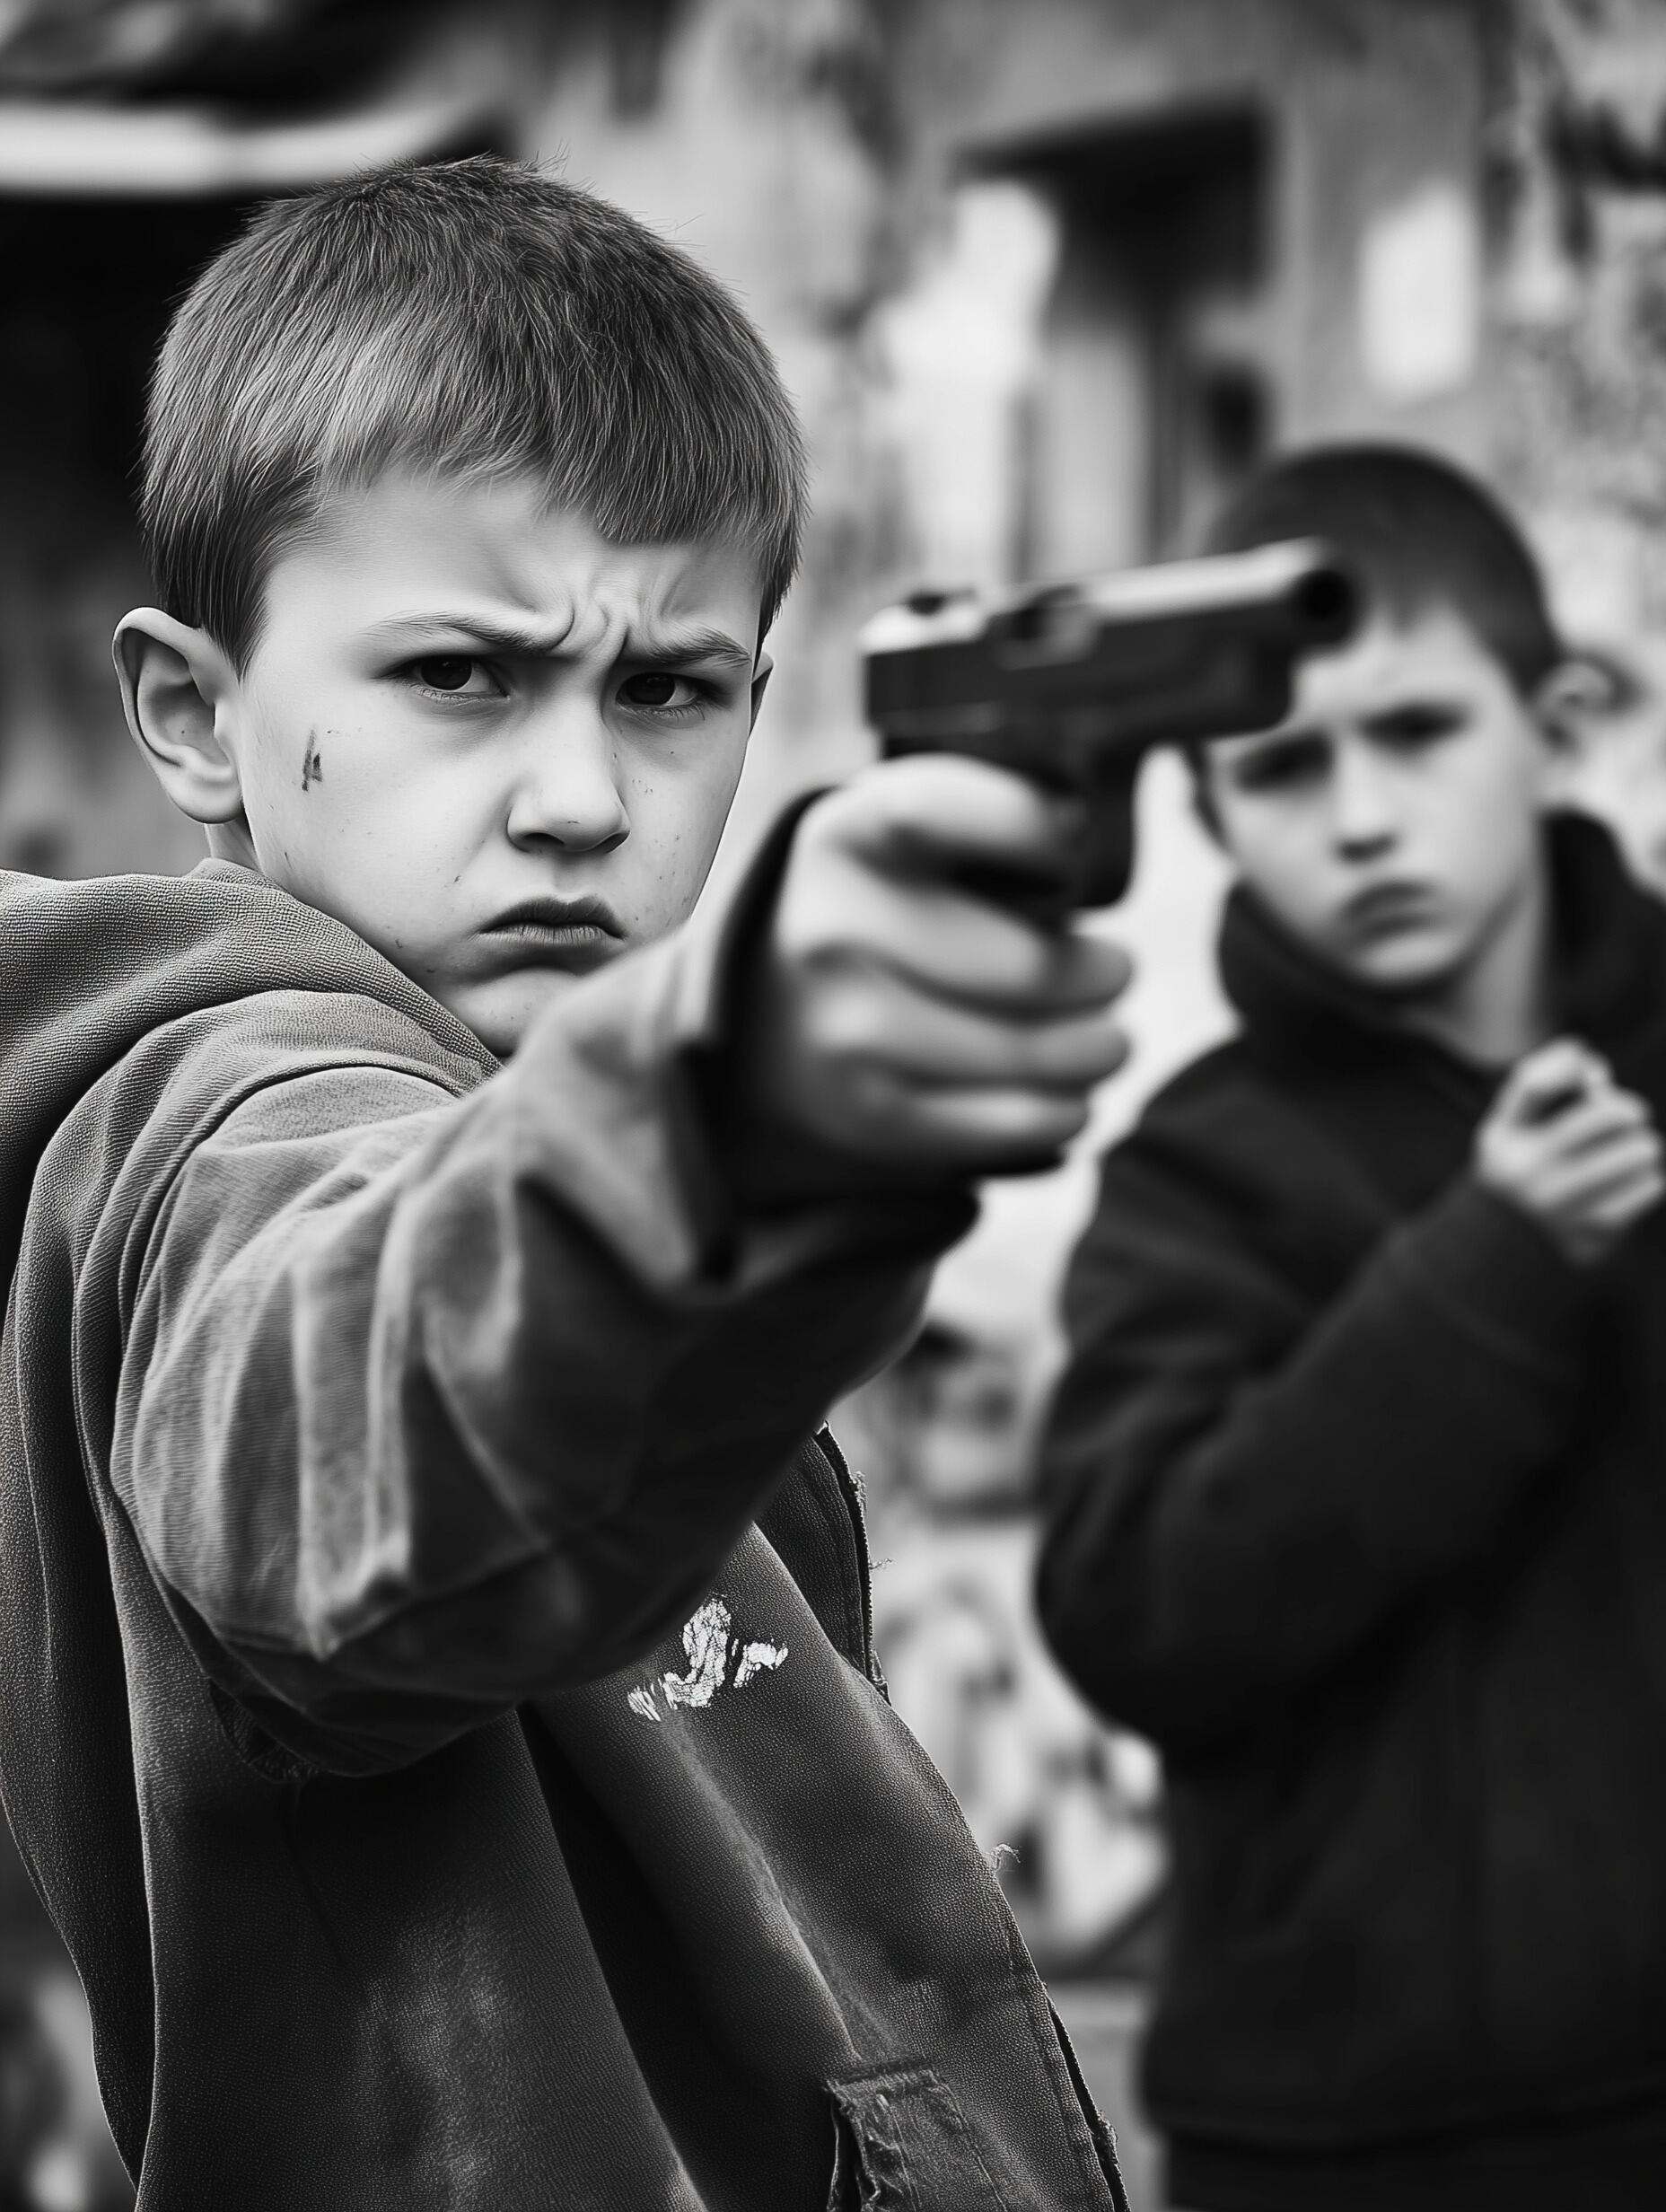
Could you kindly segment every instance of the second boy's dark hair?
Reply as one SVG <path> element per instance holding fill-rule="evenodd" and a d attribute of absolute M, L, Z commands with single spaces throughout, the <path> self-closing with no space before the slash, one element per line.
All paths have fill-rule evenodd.
<path fill-rule="evenodd" d="M 141 519 L 158 597 L 169 613 L 211 634 L 241 669 L 258 639 L 264 578 L 276 553 L 310 526 L 326 496 L 399 464 L 448 477 L 539 476 L 552 504 L 573 506 L 618 543 L 724 539 L 748 546 L 758 562 L 764 626 L 774 618 L 796 567 L 804 506 L 804 461 L 794 414 L 765 344 L 720 284 L 632 216 L 531 165 L 484 156 L 441 165 L 403 165 L 265 206 L 197 280 L 176 315 L 157 363 L 147 419 Z"/>
<path fill-rule="evenodd" d="M 1206 550 L 1232 553 L 1287 539 L 1324 538 L 1357 573 L 1370 605 L 1403 622 L 1442 605 L 1459 614 L 1505 669 L 1521 697 L 1530 698 L 1563 656 L 1537 564 L 1520 530 L 1496 498 L 1471 475 L 1433 453 L 1401 445 L 1360 442 L 1312 446 L 1271 463 L 1231 500 L 1208 533 Z"/>

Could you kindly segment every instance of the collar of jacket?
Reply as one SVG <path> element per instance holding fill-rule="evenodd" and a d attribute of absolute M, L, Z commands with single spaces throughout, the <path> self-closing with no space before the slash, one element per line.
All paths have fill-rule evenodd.
<path fill-rule="evenodd" d="M 1397 1023 L 1388 1005 L 1353 987 L 1306 952 L 1241 884 L 1229 895 L 1219 938 L 1220 972 L 1226 995 L 1243 1023 L 1246 1041 L 1258 1057 L 1304 1067 L 1364 1072 L 1390 1061 L 1406 1069 L 1415 1063 L 1434 1080 L 1490 1086 L 1496 1074 Z M 1558 1028 L 1607 1047 L 1627 1040 L 1666 1011 L 1666 908 L 1631 882 L 1609 832 L 1589 817 L 1565 811 L 1548 817 L 1545 834 L 1551 887 L 1555 998 Z"/>

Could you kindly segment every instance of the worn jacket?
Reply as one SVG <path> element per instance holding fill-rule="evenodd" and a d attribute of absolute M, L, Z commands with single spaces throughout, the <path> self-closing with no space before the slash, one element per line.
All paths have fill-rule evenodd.
<path fill-rule="evenodd" d="M 706 925 L 573 987 L 504 1069 L 443 1010 L 345 928 L 240 868 L 209 862 L 188 877 L 55 885 L 0 874 L 0 1279 L 11 1283 L 0 1358 L 0 1780 L 21 1848 L 86 1983 L 107 2108 L 147 2212 L 469 2208 L 493 2212 L 811 2212 L 856 2202 L 952 2212 L 1121 2204 L 1109 2144 L 989 1874 L 947 1795 L 876 1685 L 855 1486 L 817 1427 L 822 1405 L 891 1347 L 918 1300 L 922 1267 L 965 1225 L 970 1201 L 943 1190 L 744 1217 L 728 1201 L 712 1101 L 745 891 Z"/>
<path fill-rule="evenodd" d="M 1176 2200 L 1209 2208 L 1417 2203 L 1422 2208 L 1659 2202 L 1666 2169 L 1666 1232 L 1657 1211 L 1604 1268 L 1584 1276 L 1469 1171 L 1474 1135 L 1499 1077 L 1372 1018 L 1366 1000 L 1328 979 L 1240 892 L 1224 921 L 1222 969 L 1242 1034 L 1180 1075 L 1106 1162 L 1099 1208 L 1072 1268 L 1066 1302 L 1074 1358 L 1046 1450 L 1050 1525 L 1039 1575 L 1043 1623 L 1068 1670 L 1102 1709 L 1155 1739 L 1165 1753 L 1175 1853 L 1171 1953 L 1145 2063 L 1149 2102 L 1173 2140 Z M 1627 882 L 1605 834 L 1571 816 L 1551 836 L 1559 1026 L 1592 1041 L 1666 1126 L 1666 910 Z"/>

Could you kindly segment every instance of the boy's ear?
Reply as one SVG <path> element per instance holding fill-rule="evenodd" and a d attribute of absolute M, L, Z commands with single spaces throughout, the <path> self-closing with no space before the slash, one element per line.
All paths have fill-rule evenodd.
<path fill-rule="evenodd" d="M 238 768 L 221 734 L 221 709 L 237 688 L 230 660 L 206 633 L 149 607 L 125 615 L 115 634 L 112 649 L 129 730 L 173 804 L 202 825 L 233 821 L 242 814 L 242 799 Z"/>
<path fill-rule="evenodd" d="M 750 727 L 755 727 L 774 664 L 771 655 L 760 647 L 750 684 Z"/>
<path fill-rule="evenodd" d="M 1575 653 L 1557 663 L 1536 687 L 1530 703 L 1534 717 L 1555 750 L 1574 762 L 1584 757 L 1600 733 L 1600 724 L 1616 710 L 1616 673 L 1595 656 Z"/>
<path fill-rule="evenodd" d="M 1625 674 L 1601 656 L 1575 651 L 1556 664 L 1537 686 L 1530 702 L 1532 717 L 1545 742 L 1541 801 L 1551 805 L 1578 803 L 1586 772 L 1613 742 L 1617 717 L 1628 704 Z"/>

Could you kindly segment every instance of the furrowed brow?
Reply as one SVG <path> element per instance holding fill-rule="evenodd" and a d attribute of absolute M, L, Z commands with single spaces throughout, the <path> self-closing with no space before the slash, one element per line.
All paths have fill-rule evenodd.
<path fill-rule="evenodd" d="M 390 646 L 417 642 L 437 631 L 466 640 L 484 650 L 512 657 L 536 659 L 557 657 L 571 635 L 569 628 L 545 630 L 509 624 L 468 613 L 438 610 L 392 616 L 368 626 L 365 635 L 373 644 Z M 743 645 L 718 629 L 702 628 L 628 637 L 618 658 L 633 663 L 658 665 L 692 662 L 750 672 L 755 657 Z"/>
<path fill-rule="evenodd" d="M 373 644 L 393 645 L 420 642 L 436 632 L 460 637 L 484 649 L 522 657 L 548 657 L 560 651 L 569 630 L 544 630 L 507 624 L 466 612 L 434 610 L 395 615 L 366 626 L 364 636 Z"/>
<path fill-rule="evenodd" d="M 703 628 L 628 637 L 621 659 L 666 664 L 690 662 L 750 671 L 755 656 L 744 645 L 719 630 Z"/>
<path fill-rule="evenodd" d="M 1228 767 L 1268 754 L 1324 743 L 1328 734 L 1320 724 L 1294 724 L 1264 732 L 1242 733 L 1212 742 L 1211 749 L 1222 764 Z"/>

